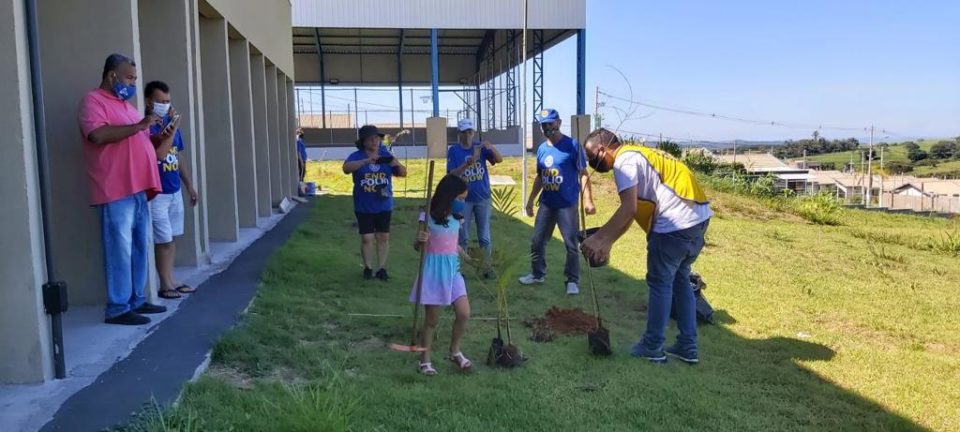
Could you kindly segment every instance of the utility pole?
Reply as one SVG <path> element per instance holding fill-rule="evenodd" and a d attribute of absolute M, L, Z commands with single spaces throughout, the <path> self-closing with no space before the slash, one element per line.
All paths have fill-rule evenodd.
<path fill-rule="evenodd" d="M 358 110 L 357 93 L 357 89 L 358 88 L 354 87 L 354 112 L 355 128 L 359 128 Z"/>
<path fill-rule="evenodd" d="M 595 86 L 595 106 L 594 117 L 595 125 L 594 129 L 601 128 L 601 123 L 599 113 L 600 102 L 599 99 L 599 86 Z"/>
<path fill-rule="evenodd" d="M 865 207 L 870 207 L 873 180 L 872 173 L 872 163 L 874 140 L 874 126 L 871 126 L 870 131 L 870 136 L 868 156 L 867 165 L 867 173 L 868 177 L 867 186 Z"/>
<path fill-rule="evenodd" d="M 883 207 L 884 183 L 883 174 L 884 176 L 884 154 L 885 146 L 881 145 L 880 150 L 880 171 L 881 179 L 879 195 L 878 202 L 879 200 L 879 207 Z"/>

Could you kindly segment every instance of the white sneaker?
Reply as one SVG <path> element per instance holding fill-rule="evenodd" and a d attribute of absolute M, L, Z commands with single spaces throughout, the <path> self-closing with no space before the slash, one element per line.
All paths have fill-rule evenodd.
<path fill-rule="evenodd" d="M 576 295 L 580 294 L 578 286 L 576 282 L 567 282 L 566 285 L 566 294 L 569 295 Z"/>
<path fill-rule="evenodd" d="M 544 277 L 535 277 L 532 273 L 521 277 L 518 279 L 521 284 L 526 285 L 536 284 L 540 284 L 544 282 Z"/>

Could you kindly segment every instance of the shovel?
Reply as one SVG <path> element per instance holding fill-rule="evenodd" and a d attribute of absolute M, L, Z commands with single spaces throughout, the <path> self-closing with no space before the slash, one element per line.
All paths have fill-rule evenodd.
<path fill-rule="evenodd" d="M 598 267 L 606 264 L 606 262 L 594 262 L 589 257 L 583 256 L 587 263 L 586 271 L 590 288 L 596 320 L 596 325 L 594 329 L 587 333 L 588 345 L 591 354 L 598 356 L 608 356 L 612 354 L 609 332 L 603 325 L 601 316 L 599 303 L 592 273 L 592 267 Z M 586 228 L 586 216 L 583 199 L 583 191 L 581 190 L 580 208 L 581 224 L 582 229 L 581 234 L 581 241 L 585 240 L 588 236 L 593 234 L 599 229 L 595 228 L 588 230 Z"/>
<path fill-rule="evenodd" d="M 417 344 L 419 310 L 421 305 L 423 270 L 425 262 L 425 257 L 426 245 L 422 245 L 420 249 L 419 264 L 417 282 L 416 301 L 414 305 L 411 344 L 405 345 L 394 343 L 389 346 L 391 350 L 398 352 L 423 352 L 427 349 Z M 426 190 L 426 201 L 424 207 L 424 218 L 420 222 L 419 227 L 419 231 L 425 230 L 427 225 L 426 220 L 430 213 L 430 203 L 432 196 L 432 189 L 434 170 L 434 160 L 429 160 Z"/>

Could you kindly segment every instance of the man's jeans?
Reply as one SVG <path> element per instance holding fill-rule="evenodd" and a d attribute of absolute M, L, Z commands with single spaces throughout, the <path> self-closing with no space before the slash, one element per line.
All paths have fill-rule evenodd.
<path fill-rule="evenodd" d="M 579 235 L 579 217 L 577 205 L 559 209 L 554 209 L 541 204 L 537 211 L 534 228 L 534 232 L 531 243 L 532 267 L 533 276 L 539 278 L 545 276 L 547 267 L 545 257 L 545 245 L 552 236 L 555 226 L 559 225 L 560 231 L 563 238 L 566 250 L 566 258 L 564 273 L 568 282 L 578 282 L 580 266 Z"/>
<path fill-rule="evenodd" d="M 470 233 L 472 222 L 475 222 L 479 246 L 485 250 L 488 258 L 491 256 L 491 246 L 490 223 L 492 205 L 490 199 L 474 202 L 466 202 L 462 216 L 463 220 L 459 234 L 459 244 L 465 251 L 467 249 L 471 233 Z"/>
<path fill-rule="evenodd" d="M 700 253 L 705 243 L 704 236 L 709 224 L 709 220 L 690 228 L 669 233 L 661 233 L 651 232 L 648 237 L 647 271 L 646 280 L 649 291 L 646 331 L 642 337 L 641 344 L 647 349 L 657 351 L 663 348 L 665 340 L 665 332 L 671 309 L 671 301 L 676 308 L 678 329 L 677 344 L 681 349 L 695 349 L 697 345 L 696 310 L 696 301 L 689 279 L 692 265 Z"/>
<path fill-rule="evenodd" d="M 144 290 L 148 279 L 148 256 L 150 223 L 148 202 L 144 191 L 97 207 L 101 220 L 104 266 L 107 290 L 107 303 L 105 314 L 107 319 L 119 316 L 144 304 L 145 300 Z"/>

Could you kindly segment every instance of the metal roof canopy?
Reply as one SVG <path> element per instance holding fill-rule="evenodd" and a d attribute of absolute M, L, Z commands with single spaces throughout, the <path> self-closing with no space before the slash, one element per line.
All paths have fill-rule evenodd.
<path fill-rule="evenodd" d="M 297 84 L 319 84 L 321 80 L 321 61 L 326 84 L 335 83 L 354 86 L 362 86 L 431 85 L 430 49 L 430 29 L 364 28 L 325 28 L 293 27 L 293 48 Z M 439 85 L 480 85 L 493 77 L 486 72 L 491 69 L 497 75 L 520 63 L 521 29 L 438 29 Z M 534 45 L 534 30 L 527 29 L 528 59 L 576 34 L 579 29 L 543 29 L 543 47 Z M 514 50 L 509 49 L 511 32 L 516 37 Z"/>

